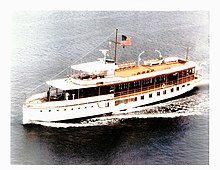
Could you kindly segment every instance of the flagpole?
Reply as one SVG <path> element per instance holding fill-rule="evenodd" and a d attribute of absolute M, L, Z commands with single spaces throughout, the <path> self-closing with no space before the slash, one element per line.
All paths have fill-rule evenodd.
<path fill-rule="evenodd" d="M 117 47 L 117 42 L 118 44 L 117 39 L 118 34 L 117 36 L 118 32 L 118 29 L 116 29 L 116 35 L 115 44 L 114 57 L 114 62 L 116 65 L 116 57 Z"/>

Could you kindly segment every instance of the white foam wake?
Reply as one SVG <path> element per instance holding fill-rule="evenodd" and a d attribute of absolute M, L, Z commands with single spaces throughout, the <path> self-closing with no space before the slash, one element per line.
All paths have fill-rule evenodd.
<path fill-rule="evenodd" d="M 139 118 L 143 119 L 152 118 L 173 118 L 183 116 L 197 115 L 201 115 L 204 113 L 199 112 L 197 113 L 194 112 L 190 113 L 166 113 L 160 114 L 162 113 L 156 114 L 138 114 L 132 113 L 112 115 L 113 116 L 107 116 L 96 118 L 89 119 L 84 121 L 80 123 L 67 123 L 49 122 L 35 122 L 35 124 L 43 125 L 43 126 L 60 128 L 77 127 L 81 127 L 98 126 L 113 125 L 119 123 L 121 120 L 126 119 Z"/>

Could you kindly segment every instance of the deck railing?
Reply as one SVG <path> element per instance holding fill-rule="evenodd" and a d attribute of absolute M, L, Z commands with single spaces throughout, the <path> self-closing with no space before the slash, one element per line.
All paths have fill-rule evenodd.
<path fill-rule="evenodd" d="M 135 95 L 142 94 L 149 92 L 158 90 L 163 89 L 169 87 L 170 87 L 181 84 L 194 80 L 194 75 L 190 75 L 182 78 L 179 78 L 176 80 L 159 83 L 156 83 L 150 86 L 144 86 L 137 89 L 127 90 L 120 92 L 115 93 L 114 96 L 115 96 L 114 99 L 122 98 L 127 97 L 133 96 L 135 93 Z"/>

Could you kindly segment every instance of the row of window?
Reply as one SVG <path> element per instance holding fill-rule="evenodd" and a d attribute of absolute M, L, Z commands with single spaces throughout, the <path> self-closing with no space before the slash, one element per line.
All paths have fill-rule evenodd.
<path fill-rule="evenodd" d="M 133 82 L 129 82 L 121 84 L 116 85 L 115 87 L 115 91 L 118 92 L 124 90 L 137 88 L 142 86 L 153 85 L 155 83 L 162 83 L 172 81 L 176 81 L 180 78 L 185 78 L 183 77 L 191 75 L 195 73 L 195 68 L 191 68 L 186 70 L 180 71 L 166 75 L 160 75 L 152 78 L 148 78 L 146 79 L 140 80 Z"/>
<path fill-rule="evenodd" d="M 137 97 L 134 98 L 126 99 L 116 101 L 115 104 L 115 105 L 119 105 L 120 103 L 124 103 L 125 104 L 132 101 L 137 101 Z M 150 93 L 149 96 L 149 98 L 152 98 L 153 97 L 153 93 Z M 174 88 L 171 88 L 170 91 L 172 94 L 174 92 Z M 167 92 L 167 90 L 163 90 L 163 94 L 164 96 Z M 161 93 L 159 90 L 157 93 L 157 96 L 160 96 L 161 94 Z M 145 96 L 143 94 L 140 99 L 143 100 L 144 100 Z M 179 91 L 180 89 L 179 85 L 177 88 L 176 86 L 176 91 Z M 186 86 L 184 85 L 182 85 L 182 89 L 183 88 Z M 187 85 L 188 86 L 191 84 L 189 83 Z"/>

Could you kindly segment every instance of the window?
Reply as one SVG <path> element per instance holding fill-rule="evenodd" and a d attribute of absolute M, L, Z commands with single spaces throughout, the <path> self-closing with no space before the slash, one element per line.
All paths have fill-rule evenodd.
<path fill-rule="evenodd" d="M 59 111 L 59 109 L 56 110 Z"/>
<path fill-rule="evenodd" d="M 66 109 L 63 110 L 66 111 Z"/>
<path fill-rule="evenodd" d="M 175 89 L 171 88 L 171 92 L 174 92 L 174 90 Z"/>
<path fill-rule="evenodd" d="M 73 110 L 73 108 L 70 109 Z"/>
<path fill-rule="evenodd" d="M 141 100 L 144 100 L 144 95 L 142 95 L 141 98 Z"/>
<path fill-rule="evenodd" d="M 152 98 L 152 94 L 153 93 L 149 94 L 149 98 Z"/>
<path fill-rule="evenodd" d="M 186 85 L 189 86 L 191 84 L 189 83 Z"/>
<path fill-rule="evenodd" d="M 184 85 L 182 85 L 182 88 L 186 86 Z"/>
<path fill-rule="evenodd" d="M 164 89 L 163 94 L 166 94 L 166 90 L 165 91 Z"/>
<path fill-rule="evenodd" d="M 179 91 L 179 87 L 176 87 L 176 90 Z"/>
<path fill-rule="evenodd" d="M 157 96 L 160 96 L 160 92 L 157 92 Z"/>
<path fill-rule="evenodd" d="M 51 110 L 48 111 L 51 112 Z"/>
<path fill-rule="evenodd" d="M 137 101 L 137 97 L 135 97 L 134 100 Z"/>
<path fill-rule="evenodd" d="M 39 111 L 42 112 L 42 110 Z"/>

